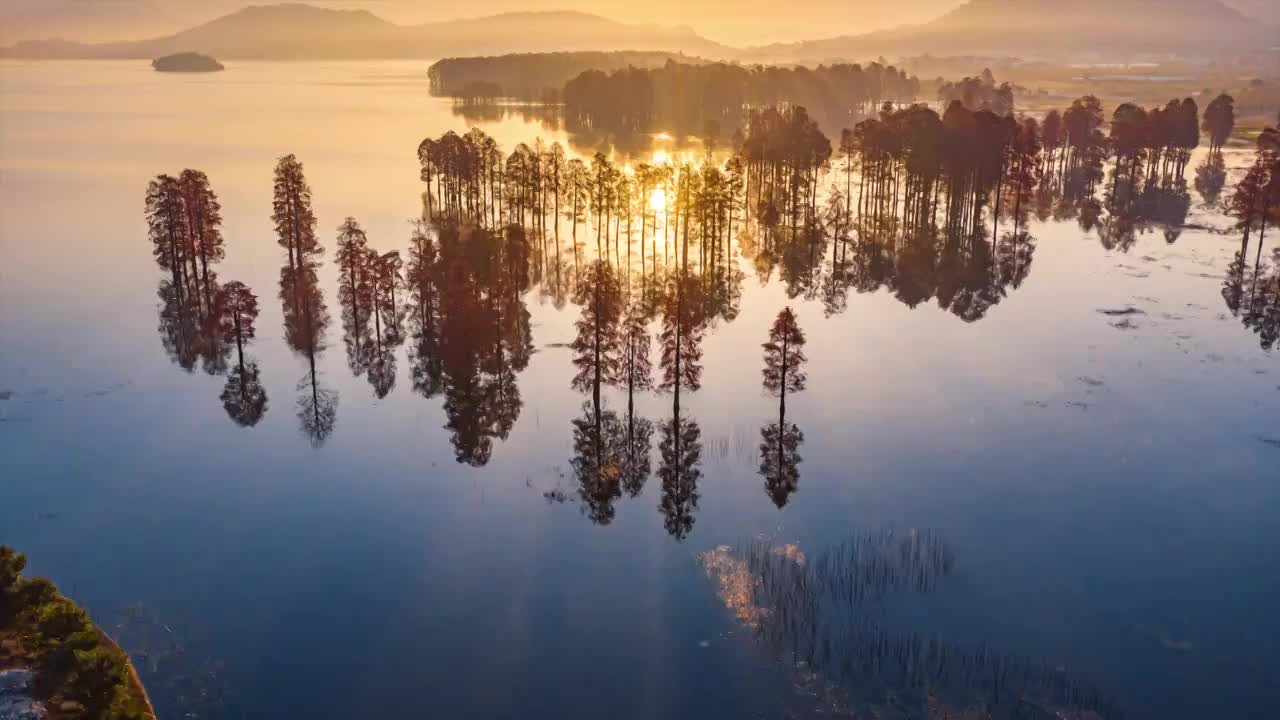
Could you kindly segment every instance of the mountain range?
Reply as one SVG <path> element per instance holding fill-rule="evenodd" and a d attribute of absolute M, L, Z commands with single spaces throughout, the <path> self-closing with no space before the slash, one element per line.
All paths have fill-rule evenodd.
<path fill-rule="evenodd" d="M 746 58 L 795 61 L 928 54 L 936 56 L 1012 56 L 1043 59 L 1101 59 L 1149 55 L 1181 55 L 1216 59 L 1241 52 L 1256 52 L 1280 46 L 1280 25 L 1262 23 L 1217 0 L 981 0 L 971 0 L 932 21 L 918 25 L 797 43 L 770 45 L 749 50 Z"/>
<path fill-rule="evenodd" d="M 705 58 L 754 62 L 861 60 L 878 57 L 977 55 L 1059 59 L 1113 60 L 1138 55 L 1177 55 L 1212 59 L 1280 47 L 1280 27 L 1258 21 L 1217 0 L 971 0 L 927 23 L 803 42 L 737 49 L 711 41 L 687 26 L 619 23 L 594 14 L 572 11 L 514 12 L 479 18 L 412 25 L 393 24 L 365 10 L 338 10 L 299 4 L 251 6 L 174 34 L 129 42 L 83 43 L 58 40 L 27 41 L 0 50 L 2 56 L 32 58 L 151 58 L 191 50 L 223 59 L 427 59 L 526 52 L 609 50 L 622 49 L 678 52 Z"/>
<path fill-rule="evenodd" d="M 175 34 L 128 42 L 84 43 L 55 40 L 25 41 L 0 51 L 8 57 L 100 59 L 149 59 L 178 52 L 195 51 L 223 59 L 306 60 L 423 58 L 527 52 L 628 49 L 658 50 L 713 57 L 727 57 L 735 51 L 700 36 L 688 27 L 620 23 L 595 15 L 573 11 L 515 12 L 486 17 L 405 26 L 393 24 L 365 10 L 338 10 L 293 3 L 262 6 L 251 6 Z"/>

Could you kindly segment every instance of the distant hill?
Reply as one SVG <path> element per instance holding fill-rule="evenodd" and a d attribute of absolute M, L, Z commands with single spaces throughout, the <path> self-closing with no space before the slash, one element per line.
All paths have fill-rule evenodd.
<path fill-rule="evenodd" d="M 161 72 L 198 73 L 217 72 L 223 71 L 225 67 L 215 59 L 209 56 L 191 52 L 185 52 L 158 58 L 152 62 L 153 69 Z"/>
<path fill-rule="evenodd" d="M 1218 0 L 972 0 L 928 23 L 863 34 L 755 48 L 746 54 L 752 59 L 803 60 L 930 54 L 936 56 L 971 55 L 997 55 L 1047 59 L 1112 59 L 1142 55 L 1177 55 L 1212 58 L 1228 53 L 1257 51 L 1280 43 L 1280 28 L 1248 17 Z"/>
<path fill-rule="evenodd" d="M 735 51 L 703 38 L 687 27 L 621 24 L 595 15 L 576 12 L 527 12 L 409 26 L 394 25 L 365 10 L 332 10 L 301 4 L 281 4 L 249 7 L 175 34 L 138 41 L 90 44 L 55 41 L 22 42 L 0 51 L 7 57 L 85 59 L 147 59 L 188 50 L 230 59 L 353 59 L 438 58 L 447 56 L 576 50 L 636 49 L 669 51 L 720 58 Z"/>

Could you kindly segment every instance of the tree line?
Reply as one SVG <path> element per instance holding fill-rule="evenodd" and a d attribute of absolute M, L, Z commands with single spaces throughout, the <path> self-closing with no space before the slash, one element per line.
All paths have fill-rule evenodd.
<path fill-rule="evenodd" d="M 779 106 L 803 106 L 826 126 L 838 128 L 876 109 L 882 102 L 907 103 L 915 101 L 920 89 L 919 80 L 899 69 L 878 63 L 821 65 L 817 67 L 744 66 L 715 63 L 696 65 L 671 61 L 659 68 L 630 67 L 613 71 L 587 70 L 565 84 L 562 94 L 565 120 L 570 130 L 591 130 L 618 133 L 650 133 L 665 131 L 680 135 L 728 137 L 747 120 L 747 110 Z"/>
<path fill-rule="evenodd" d="M 559 102 L 562 88 L 575 77 L 588 70 L 613 71 L 631 67 L 649 68 L 663 66 L 667 61 L 697 62 L 679 53 L 652 51 L 572 51 L 543 53 L 520 53 L 495 56 L 446 58 L 433 63 L 427 71 L 432 95 L 466 98 L 469 88 L 480 86 L 494 89 L 496 96 L 524 101 Z"/>

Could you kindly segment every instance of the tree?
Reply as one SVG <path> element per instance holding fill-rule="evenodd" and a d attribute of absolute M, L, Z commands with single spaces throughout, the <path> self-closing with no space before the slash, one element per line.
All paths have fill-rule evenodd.
<path fill-rule="evenodd" d="M 303 433 L 315 448 L 322 447 L 335 430 L 339 397 L 337 392 L 321 384 L 316 359 L 325 348 L 325 335 L 330 319 L 317 278 L 317 261 L 305 259 L 301 267 L 282 266 L 279 295 L 283 305 L 286 342 L 293 350 L 306 358 L 308 366 L 307 374 L 297 383 L 296 413 Z"/>
<path fill-rule="evenodd" d="M 242 427 L 251 427 L 256 425 L 264 416 L 268 408 L 268 398 L 262 382 L 259 367 L 255 361 L 241 363 L 229 373 L 226 383 L 220 396 L 224 409 L 233 422 Z"/>
<path fill-rule="evenodd" d="M 186 221 L 185 202 L 179 181 L 170 175 L 158 175 L 148 186 L 146 197 L 146 216 L 148 224 L 149 238 L 153 245 L 153 255 L 161 268 L 171 272 L 173 289 L 180 297 L 186 284 L 187 250 L 189 243 L 187 238 L 188 228 Z"/>
<path fill-rule="evenodd" d="M 785 307 L 778 315 L 770 330 L 769 341 L 763 344 L 764 354 L 763 387 L 767 392 L 779 398 L 778 421 L 761 428 L 761 458 L 760 473 L 765 479 L 766 491 L 780 509 L 784 507 L 789 497 L 796 489 L 799 478 L 798 465 L 801 459 L 797 450 L 805 437 L 797 426 L 786 421 L 786 394 L 805 390 L 806 376 L 803 368 L 807 360 L 803 350 L 806 340 L 790 307 Z"/>
<path fill-rule="evenodd" d="M 414 389 L 427 398 L 432 398 L 443 390 L 442 366 L 440 360 L 440 309 L 441 304 L 439 270 L 437 266 L 438 250 L 425 225 L 420 222 L 414 229 L 410 242 L 409 261 L 406 276 L 406 284 L 410 304 L 408 314 L 413 342 L 410 347 L 409 354 Z"/>
<path fill-rule="evenodd" d="M 1214 98 L 1206 108 L 1203 118 L 1202 127 L 1209 135 L 1211 153 L 1217 154 L 1229 138 L 1234 129 L 1235 120 L 1234 99 L 1231 95 L 1223 93 Z"/>
<path fill-rule="evenodd" d="M 583 417 L 573 420 L 574 456 L 570 462 L 577 480 L 583 511 L 596 525 L 608 525 L 615 516 L 614 501 L 621 496 L 622 464 L 622 426 L 616 414 L 589 403 L 583 403 Z"/>
<path fill-rule="evenodd" d="M 806 340 L 790 307 L 785 307 L 778 315 L 770 330 L 769 341 L 763 344 L 765 366 L 763 374 L 763 385 L 767 392 L 780 398 L 781 403 L 785 409 L 785 397 L 788 392 L 798 392 L 805 389 L 806 377 L 803 367 L 807 360 L 803 350 Z"/>
<path fill-rule="evenodd" d="M 800 476 L 798 465 L 803 461 L 798 451 L 804 440 L 804 433 L 793 423 L 769 423 L 761 428 L 760 459 L 759 474 L 765 479 L 765 492 L 779 509 L 784 508 L 797 489 Z"/>
<path fill-rule="evenodd" d="M 618 384 L 626 386 L 628 398 L 625 437 L 621 454 L 621 481 L 623 487 L 631 497 L 638 496 L 650 473 L 650 458 L 653 423 L 645 418 L 636 418 L 634 408 L 634 393 L 654 388 L 649 335 L 644 309 L 638 304 L 632 304 L 622 322 L 620 376 Z"/>
<path fill-rule="evenodd" d="M 571 383 L 572 388 L 581 392 L 592 391 L 594 406 L 600 407 L 600 386 L 616 384 L 620 378 L 620 357 L 622 338 L 618 330 L 621 313 L 621 293 L 619 281 L 610 264 L 603 260 L 597 260 L 589 268 L 586 276 L 580 285 L 574 299 L 582 308 L 581 316 L 576 323 L 577 335 L 571 346 L 574 355 L 573 364 L 578 369 Z"/>
<path fill-rule="evenodd" d="M 276 229 L 279 244 L 287 250 L 289 267 L 296 269 L 312 258 L 320 255 L 323 251 L 316 238 L 316 219 L 311 207 L 312 194 L 303 172 L 303 166 L 293 154 L 280 158 L 275 169 L 273 208 L 272 218 Z"/>
<path fill-rule="evenodd" d="M 661 342 L 660 365 L 662 369 L 660 388 L 673 394 L 672 417 L 662 425 L 659 447 L 661 458 L 658 474 L 662 482 L 660 509 L 665 518 L 664 524 L 668 532 L 679 541 L 685 539 L 691 530 L 699 498 L 697 487 L 701 474 L 701 433 L 698 422 L 682 417 L 680 403 L 682 387 L 695 391 L 700 388 L 702 320 L 700 287 L 695 276 L 682 272 L 671 279 L 666 295 Z"/>
<path fill-rule="evenodd" d="M 588 203 L 590 196 L 588 191 L 589 181 L 589 173 L 584 162 L 577 158 L 573 158 L 567 163 L 566 180 L 571 205 L 572 237 L 574 244 L 575 259 L 577 257 L 576 234 L 577 225 L 582 218 L 582 210 Z"/>
<path fill-rule="evenodd" d="M 215 297 L 215 315 L 218 329 L 224 342 L 236 344 L 238 361 L 236 366 L 229 375 L 221 396 L 224 408 L 233 421 L 242 426 L 249 427 L 257 424 L 265 414 L 268 402 L 265 389 L 261 382 L 259 369 L 257 363 L 245 360 L 244 347 L 256 336 L 255 322 L 259 313 L 257 298 L 247 286 L 239 282 L 232 282 L 223 286 Z"/>
<path fill-rule="evenodd" d="M 372 349 L 371 325 L 374 300 L 374 271 L 370 264 L 370 250 L 367 245 L 367 236 L 354 218 L 348 217 L 339 228 L 335 255 L 339 270 L 339 301 L 341 306 L 345 340 L 348 352 L 348 361 L 353 372 L 359 374 L 369 361 L 368 355 Z"/>
<path fill-rule="evenodd" d="M 679 542 L 687 538 L 693 527 L 700 497 L 698 486 L 701 476 L 700 468 L 702 448 L 700 427 L 697 421 L 682 417 L 679 412 L 679 406 L 675 405 L 672 417 L 662 424 L 659 450 L 661 461 L 657 473 L 662 485 L 659 509 L 664 518 L 664 526 L 668 533 Z"/>
<path fill-rule="evenodd" d="M 244 346 L 256 336 L 255 323 L 259 313 L 257 296 L 241 282 L 233 281 L 220 288 L 214 305 L 217 327 L 224 341 L 228 343 L 235 342 L 241 364 L 243 364 Z"/>
<path fill-rule="evenodd" d="M 204 172 L 188 169 L 183 171 L 179 179 L 179 184 L 186 216 L 188 252 L 192 263 L 192 275 L 205 308 L 210 309 L 213 304 L 214 288 L 209 266 L 220 262 L 225 256 L 225 250 L 223 246 L 221 206 Z"/>

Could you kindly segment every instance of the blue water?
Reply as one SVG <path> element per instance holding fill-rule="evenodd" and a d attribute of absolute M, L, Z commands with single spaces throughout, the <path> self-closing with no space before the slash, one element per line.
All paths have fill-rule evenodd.
<path fill-rule="evenodd" d="M 1271 607 L 1280 588 L 1280 365 L 1222 301 L 1223 275 L 1241 240 L 1235 234 L 1186 229 L 1173 245 L 1155 230 L 1120 252 L 1071 222 L 1033 222 L 1037 246 L 1030 274 L 977 321 L 967 322 L 929 299 L 911 308 L 886 289 L 849 293 L 842 312 L 827 313 L 820 288 L 791 298 L 779 269 L 761 278 L 749 252 L 734 252 L 741 273 L 739 314 L 707 329 L 702 389 L 681 396 L 681 412 L 700 424 L 703 450 L 694 525 L 681 542 L 665 531 L 656 475 L 636 498 L 619 497 L 613 523 L 598 526 L 581 512 L 571 467 L 572 425 L 587 397 L 569 388 L 576 305 L 556 306 L 545 281 L 520 294 L 536 352 L 514 376 L 522 406 L 482 467 L 457 463 L 442 398 L 414 393 L 406 347 L 398 349 L 398 384 L 382 399 L 346 366 L 332 255 L 333 230 L 348 214 L 361 219 L 377 249 L 408 249 L 409 221 L 423 211 L 414 150 L 421 138 L 466 125 L 425 92 L 425 64 L 246 64 L 213 80 L 164 77 L 126 63 L 5 63 L 0 68 L 0 538 L 29 554 L 31 572 L 52 577 L 110 629 L 133 630 L 122 610 L 135 606 L 164 630 L 134 650 L 163 717 L 341 718 L 364 717 L 802 717 L 833 711 L 831 697 L 856 685 L 830 667 L 803 666 L 755 638 L 718 594 L 697 555 L 759 538 L 815 555 L 854 536 L 928 531 L 955 560 L 929 591 L 894 586 L 868 607 L 896 639 L 915 633 L 965 650 L 1030 659 L 1103 694 L 1131 718 L 1267 717 L 1280 676 L 1280 621 Z M 218 400 L 225 378 L 179 368 L 160 345 L 156 269 L 141 208 L 148 179 L 189 166 L 207 171 L 224 206 L 228 256 L 217 272 L 255 288 L 263 308 L 250 354 L 259 363 L 270 406 L 256 427 L 236 427 Z M 287 151 L 305 161 L 328 254 L 319 279 L 331 315 L 317 377 L 338 395 L 336 428 L 318 448 L 300 430 L 295 404 L 309 361 L 286 344 L 276 284 L 284 258 L 270 227 L 271 167 Z M 804 431 L 798 490 L 779 511 L 757 473 L 761 426 L 776 420 L 778 402 L 761 390 L 761 349 L 775 314 L 790 304 L 808 338 L 808 389 L 787 399 L 787 419 Z M 530 122 L 510 119 L 482 126 L 503 144 L 570 139 Z M 658 422 L 672 413 L 670 395 L 642 393 L 636 413 Z M 1192 221 L 1217 229 L 1228 222 L 1193 193 Z M 192 675 L 222 699 L 196 703 L 182 687 Z M 611 409 L 626 410 L 624 394 L 605 391 Z M 1232 150 L 1227 164 L 1237 172 L 1248 157 Z M 1142 312 L 1121 317 L 1100 312 L 1129 306 Z"/>

